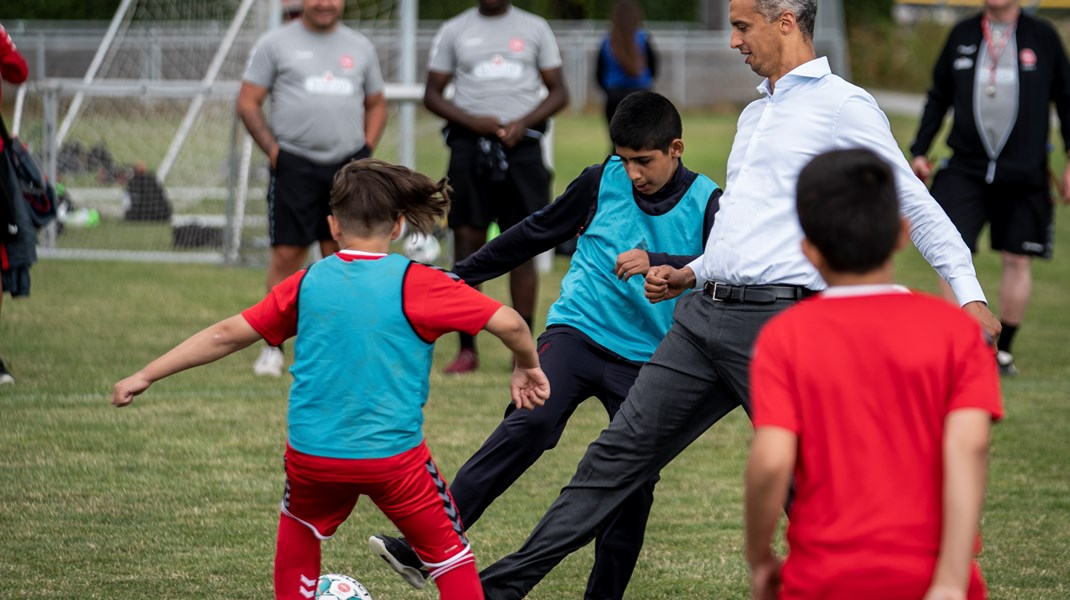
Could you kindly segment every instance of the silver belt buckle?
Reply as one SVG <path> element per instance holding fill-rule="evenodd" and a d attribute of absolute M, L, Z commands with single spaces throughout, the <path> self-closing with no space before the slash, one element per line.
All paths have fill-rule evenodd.
<path fill-rule="evenodd" d="M 713 287 L 710 296 L 713 301 L 724 302 L 724 300 L 717 297 L 716 293 L 720 282 L 713 282 Z"/>

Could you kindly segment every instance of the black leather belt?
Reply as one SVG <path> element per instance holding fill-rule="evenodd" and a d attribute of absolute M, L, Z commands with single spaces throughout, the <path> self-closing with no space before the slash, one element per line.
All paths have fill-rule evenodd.
<path fill-rule="evenodd" d="M 814 293 L 813 290 L 801 286 L 779 285 L 732 285 L 707 281 L 703 287 L 703 294 L 716 301 L 743 303 L 770 304 L 778 300 L 800 300 Z"/>

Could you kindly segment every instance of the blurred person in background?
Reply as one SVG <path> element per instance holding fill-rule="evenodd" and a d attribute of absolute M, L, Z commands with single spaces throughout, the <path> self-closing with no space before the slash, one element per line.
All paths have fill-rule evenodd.
<path fill-rule="evenodd" d="M 567 105 L 568 99 L 557 42 L 547 20 L 512 6 L 509 0 L 478 0 L 478 5 L 443 23 L 432 42 L 424 100 L 427 109 L 448 121 L 443 131 L 450 150 L 448 176 L 454 191 L 448 222 L 454 236 L 454 262 L 460 262 L 486 244 L 488 227 L 495 221 L 503 232 L 549 203 L 552 176 L 543 159 L 541 141 L 549 119 Z M 510 271 L 509 283 L 513 307 L 532 328 L 539 277 L 534 262 L 530 260 Z M 474 336 L 461 334 L 459 356 L 445 368 L 447 373 L 467 373 L 479 368 Z M 452 99 L 446 99 L 445 88 L 452 82 L 456 91 Z"/>
<path fill-rule="evenodd" d="M 605 115 L 607 124 L 611 121 L 618 105 L 624 97 L 636 91 L 653 89 L 653 81 L 657 72 L 656 56 L 652 47 L 650 34 L 643 28 L 644 15 L 641 6 L 634 0 L 618 0 L 613 6 L 610 18 L 610 28 L 602 42 L 596 62 L 596 82 L 605 93 Z"/>
<path fill-rule="evenodd" d="M 0 234 L 0 305 L 5 292 L 14 297 L 29 295 L 29 267 L 36 260 L 35 235 L 25 204 L 18 201 L 19 187 L 8 167 L 7 160 L 0 160 L 0 219 L 3 229 Z M 16 84 L 26 81 L 28 74 L 28 64 L 0 23 L 0 80 Z M 15 379 L 0 357 L 0 385 L 14 383 Z M 0 153 L 4 150 L 4 141 L 0 136 Z M 2 99 L 2 84 L 0 84 L 0 99 Z"/>
<path fill-rule="evenodd" d="M 311 244 L 318 241 L 321 256 L 329 256 L 338 250 L 327 223 L 331 187 L 335 173 L 349 161 L 370 156 L 385 130 L 387 111 L 383 78 L 375 49 L 366 36 L 340 23 L 344 10 L 344 0 L 283 1 L 284 17 L 290 17 L 290 22 L 262 36 L 252 51 L 237 102 L 237 112 L 255 142 L 269 158 L 271 176 L 267 194 L 269 235 L 271 251 L 265 286 L 269 290 L 305 265 Z M 285 362 L 281 348 L 265 346 L 253 367 L 257 375 L 280 376 Z M 271 97 L 271 119 L 264 118 L 263 103 Z"/>
<path fill-rule="evenodd" d="M 962 21 L 953 28 L 933 70 L 933 81 L 915 139 L 911 145 L 912 170 L 926 182 L 934 169 L 927 155 L 950 107 L 955 115 L 946 143 L 954 153 L 933 179 L 931 192 L 961 234 L 971 251 L 976 253 L 978 237 L 986 222 L 990 223 L 991 249 L 1001 252 L 1002 270 L 999 290 L 1001 331 L 997 344 L 997 363 L 1002 376 L 1015 376 L 1018 372 L 1011 349 L 1015 335 L 1024 317 L 1030 298 L 1032 285 L 1031 258 L 1050 259 L 1053 245 L 1053 203 L 1049 188 L 1049 177 L 1054 180 L 1064 203 L 1070 202 L 1070 167 L 1057 179 L 1049 173 L 1049 107 L 1053 101 L 1058 112 L 1064 149 L 1070 148 L 1070 63 L 1057 31 L 1048 23 L 1023 13 L 1017 0 L 985 0 L 983 11 Z M 955 298 L 949 287 L 941 280 L 941 291 L 947 299 Z"/>

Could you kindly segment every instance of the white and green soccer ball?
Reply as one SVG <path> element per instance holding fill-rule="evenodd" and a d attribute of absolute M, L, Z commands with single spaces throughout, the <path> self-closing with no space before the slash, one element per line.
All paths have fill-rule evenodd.
<path fill-rule="evenodd" d="M 318 578 L 316 589 L 315 598 L 321 600 L 373 600 L 370 594 L 363 585 L 351 577 L 340 574 L 325 574 Z"/>

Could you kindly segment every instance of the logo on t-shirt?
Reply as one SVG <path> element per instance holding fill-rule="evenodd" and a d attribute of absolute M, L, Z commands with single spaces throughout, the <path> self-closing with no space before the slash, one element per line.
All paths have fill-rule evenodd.
<path fill-rule="evenodd" d="M 354 94 L 354 85 L 348 78 L 337 78 L 331 71 L 327 71 L 318 76 L 314 75 L 306 77 L 304 84 L 305 90 L 311 94 L 317 95 L 338 96 L 348 96 Z"/>
<path fill-rule="evenodd" d="M 525 47 L 525 41 L 521 38 L 513 38 L 509 43 L 509 47 L 511 51 L 515 53 L 519 53 L 523 51 Z"/>
<path fill-rule="evenodd" d="M 340 65 L 343 70 L 351 70 L 354 68 L 355 64 L 354 58 L 343 53 L 339 60 Z"/>
<path fill-rule="evenodd" d="M 522 62 L 514 60 L 507 59 L 500 54 L 496 54 L 488 60 L 481 61 L 475 64 L 472 70 L 473 76 L 478 79 L 510 79 L 514 80 L 519 79 L 522 75 L 524 67 Z"/>

